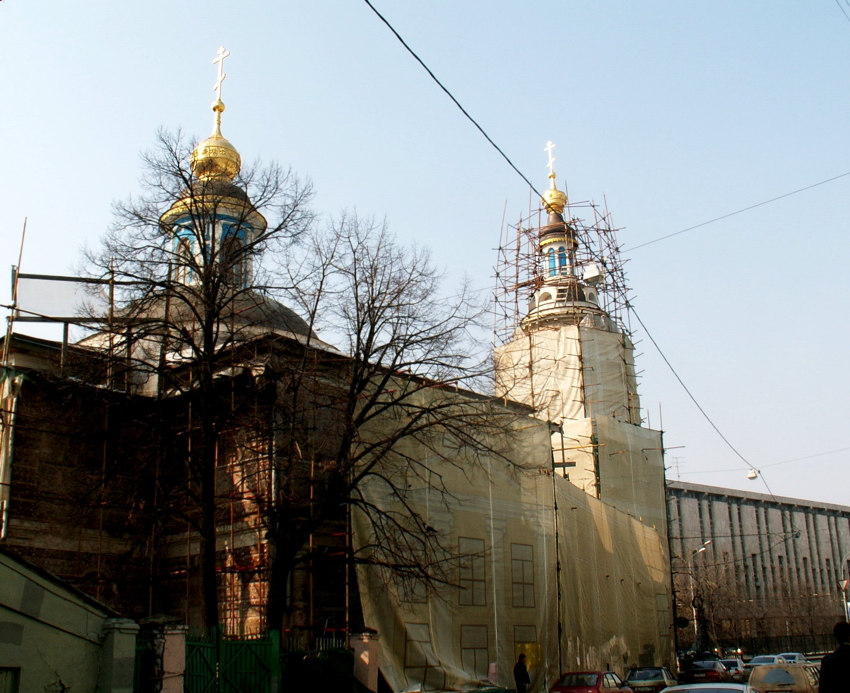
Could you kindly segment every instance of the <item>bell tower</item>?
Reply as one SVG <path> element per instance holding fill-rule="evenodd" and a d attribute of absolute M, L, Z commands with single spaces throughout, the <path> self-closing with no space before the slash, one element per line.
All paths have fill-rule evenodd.
<path fill-rule="evenodd" d="M 547 147 L 550 186 L 541 199 L 541 206 L 508 230 L 502 244 L 497 303 L 505 322 L 495 350 L 496 394 L 531 406 L 538 417 L 551 422 L 554 472 L 588 492 L 666 532 L 666 513 L 661 432 L 643 427 L 634 361 L 634 348 L 625 318 L 628 293 L 615 235 L 608 216 L 591 203 L 570 204 L 566 193 L 557 188 L 552 142 Z"/>

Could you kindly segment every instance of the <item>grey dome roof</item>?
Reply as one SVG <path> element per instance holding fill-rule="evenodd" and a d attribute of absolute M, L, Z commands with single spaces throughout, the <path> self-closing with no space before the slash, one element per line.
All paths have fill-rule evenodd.
<path fill-rule="evenodd" d="M 231 326 L 236 340 L 249 339 L 265 334 L 278 334 L 291 337 L 303 341 L 308 339 L 312 342 L 321 343 L 306 321 L 290 308 L 272 298 L 254 290 L 247 290 L 240 293 L 222 307 L 221 312 L 216 318 L 221 330 L 227 332 Z M 172 297 L 168 301 L 163 293 L 146 300 L 142 303 L 134 302 L 118 312 L 120 316 L 131 321 L 136 320 L 150 320 L 159 321 L 163 319 L 165 305 L 170 304 L 169 313 L 169 323 L 190 326 L 197 321 L 195 312 L 186 301 L 200 298 L 185 295 L 179 300 Z"/>
<path fill-rule="evenodd" d="M 306 321 L 299 316 L 290 308 L 271 298 L 254 291 L 248 291 L 237 297 L 234 302 L 235 323 L 250 326 L 254 332 L 261 332 L 265 330 L 277 332 L 290 333 L 299 337 L 309 337 L 316 340 L 316 335 L 311 330 Z"/>

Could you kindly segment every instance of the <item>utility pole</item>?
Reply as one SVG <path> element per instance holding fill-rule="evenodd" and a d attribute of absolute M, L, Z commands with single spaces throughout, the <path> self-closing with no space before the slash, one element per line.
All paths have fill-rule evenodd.
<path fill-rule="evenodd" d="M 695 556 L 700 553 L 704 552 L 711 543 L 712 539 L 708 539 L 698 548 L 690 553 L 688 560 L 689 576 L 690 580 L 691 596 L 691 602 L 693 618 L 694 634 L 694 643 L 691 648 L 695 648 L 698 638 L 698 622 L 696 604 L 696 595 L 694 575 L 694 565 L 693 561 Z"/>

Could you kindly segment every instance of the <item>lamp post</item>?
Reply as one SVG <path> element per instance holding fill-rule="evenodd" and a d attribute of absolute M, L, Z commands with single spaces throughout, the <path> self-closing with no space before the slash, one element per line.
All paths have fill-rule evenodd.
<path fill-rule="evenodd" d="M 696 555 L 705 551 L 712 540 L 710 539 L 703 543 L 700 547 L 690 553 L 688 560 L 688 564 L 691 593 L 691 601 L 694 629 L 694 642 L 692 648 L 696 645 L 698 637 L 698 626 L 697 611 L 695 601 L 696 596 L 695 585 L 693 560 Z"/>
<path fill-rule="evenodd" d="M 850 622 L 850 602 L 848 602 L 848 586 L 850 586 L 850 575 L 848 575 L 848 559 L 850 559 L 850 551 L 843 556 L 841 566 L 841 580 L 839 580 L 839 585 L 842 602 L 842 608 L 845 620 L 845 621 Z"/>

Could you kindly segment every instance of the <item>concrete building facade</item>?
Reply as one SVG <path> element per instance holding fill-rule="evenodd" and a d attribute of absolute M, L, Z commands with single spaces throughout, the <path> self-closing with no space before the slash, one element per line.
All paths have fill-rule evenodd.
<path fill-rule="evenodd" d="M 81 690 L 126 693 L 133 692 L 135 644 L 139 627 L 135 622 L 120 618 L 107 607 L 36 567 L 0 549 L 0 690 L 15 693 L 19 691 L 60 691 Z"/>
<path fill-rule="evenodd" d="M 812 651 L 832 648 L 830 632 L 835 622 L 844 616 L 845 600 L 840 581 L 850 577 L 850 507 L 675 481 L 667 484 L 670 545 L 678 617 L 688 619 L 689 626 L 678 629 L 679 649 L 688 649 L 697 634 L 707 634 L 719 647 L 755 652 L 799 650 Z"/>

